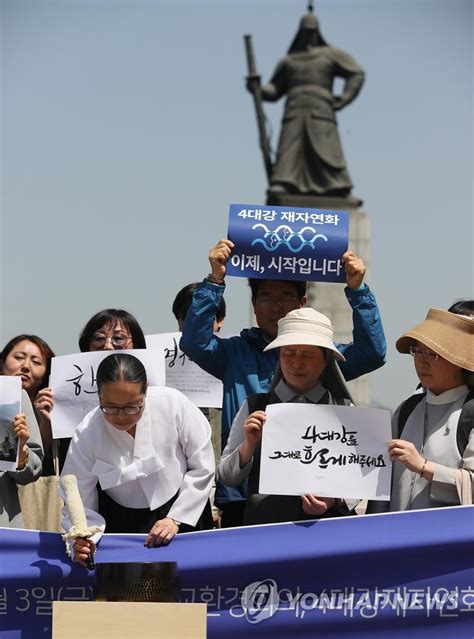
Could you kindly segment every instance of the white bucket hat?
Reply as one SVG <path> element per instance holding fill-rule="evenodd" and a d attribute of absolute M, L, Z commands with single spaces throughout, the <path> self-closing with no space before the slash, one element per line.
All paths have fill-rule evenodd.
<path fill-rule="evenodd" d="M 318 346 L 331 351 L 335 358 L 341 361 L 345 361 L 344 356 L 338 351 L 333 342 L 334 331 L 331 323 L 328 317 L 309 307 L 304 308 L 291 311 L 283 318 L 278 321 L 278 332 L 277 336 L 271 343 L 266 346 L 265 351 L 284 346 L 297 345 L 309 345 Z"/>

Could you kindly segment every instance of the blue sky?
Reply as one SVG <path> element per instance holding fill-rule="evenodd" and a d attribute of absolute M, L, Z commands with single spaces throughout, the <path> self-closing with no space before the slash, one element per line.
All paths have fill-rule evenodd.
<path fill-rule="evenodd" d="M 1 344 L 20 332 L 34 332 L 45 338 L 59 355 L 77 350 L 77 336 L 90 315 L 107 306 L 124 307 L 134 314 L 148 334 L 176 329 L 170 308 L 176 291 L 188 282 L 204 278 L 208 271 L 207 250 L 226 233 L 228 205 L 232 202 L 264 202 L 266 187 L 251 99 L 243 87 L 246 68 L 242 35 L 252 33 L 259 72 L 266 81 L 291 42 L 307 3 L 294 0 L 213 1 L 107 0 L 2 0 L 1 10 Z M 472 101 L 473 97 L 472 2 L 460 0 L 320 0 L 314 5 L 326 40 L 350 53 L 366 69 L 367 79 L 359 98 L 339 115 L 339 129 L 357 195 L 362 196 L 372 229 L 370 285 L 377 295 L 390 348 L 387 365 L 372 376 L 373 400 L 394 407 L 416 385 L 412 363 L 393 349 L 397 336 L 423 319 L 429 307 L 447 308 L 456 298 L 473 296 Z M 236 331 L 249 324 L 246 281 L 232 277 L 227 286 L 227 331 Z M 265 106 L 276 147 L 282 103 Z"/>

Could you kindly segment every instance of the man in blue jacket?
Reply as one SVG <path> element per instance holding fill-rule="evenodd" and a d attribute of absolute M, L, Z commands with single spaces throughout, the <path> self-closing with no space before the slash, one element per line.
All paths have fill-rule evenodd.
<path fill-rule="evenodd" d="M 194 292 L 192 304 L 186 316 L 179 348 L 203 369 L 223 382 L 224 389 L 222 421 L 222 448 L 225 447 L 234 417 L 248 395 L 256 393 L 268 392 L 279 355 L 271 350 L 264 353 L 264 348 L 277 336 L 278 320 L 292 310 L 303 307 L 306 303 L 306 282 L 292 281 L 251 279 L 252 302 L 258 328 L 244 329 L 239 336 L 228 338 L 217 337 L 213 331 L 215 316 L 225 289 L 226 264 L 234 245 L 230 240 L 223 239 L 208 252 L 211 271 L 199 289 Z M 339 365 L 345 379 L 349 381 L 380 367 L 385 363 L 386 343 L 383 328 L 375 297 L 363 280 L 365 269 L 364 262 L 349 250 L 342 257 L 346 273 L 346 296 L 353 311 L 353 343 L 335 345 L 347 360 Z M 241 524 L 246 497 L 246 486 L 231 488 L 218 482 L 215 501 L 217 506 L 223 511 L 222 527 L 236 526 Z"/>

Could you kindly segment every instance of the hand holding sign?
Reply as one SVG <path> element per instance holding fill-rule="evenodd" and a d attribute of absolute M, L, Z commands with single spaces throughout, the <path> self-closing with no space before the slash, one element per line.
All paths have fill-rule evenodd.
<path fill-rule="evenodd" d="M 209 252 L 208 256 L 211 268 L 211 272 L 210 274 L 216 281 L 223 281 L 226 274 L 226 264 L 234 247 L 234 243 L 227 239 L 221 239 Z"/>
<path fill-rule="evenodd" d="M 411 471 L 416 473 L 423 477 L 428 481 L 431 481 L 434 470 L 432 463 L 427 461 L 418 451 L 416 447 L 412 442 L 400 439 L 394 439 L 389 442 L 388 450 L 392 461 L 398 461 Z"/>
<path fill-rule="evenodd" d="M 51 418 L 50 414 L 53 408 L 54 404 L 53 393 L 52 388 L 48 387 L 39 391 L 34 401 L 34 406 L 37 412 L 50 423 Z"/>
<path fill-rule="evenodd" d="M 17 468 L 20 470 L 26 466 L 28 459 L 28 448 L 26 444 L 31 435 L 26 421 L 26 417 L 24 413 L 20 413 L 14 417 L 12 424 L 14 434 L 18 441 L 18 447 L 19 451 Z"/>
<path fill-rule="evenodd" d="M 262 437 L 262 432 L 263 426 L 266 420 L 266 413 L 262 410 L 251 413 L 244 422 L 244 441 L 239 448 L 239 460 L 241 468 L 248 464 L 252 458 L 256 448 L 260 442 Z"/>
<path fill-rule="evenodd" d="M 301 497 L 303 510 L 307 515 L 319 517 L 335 506 L 337 502 L 336 498 L 330 497 L 318 497 L 315 495 L 310 494 L 306 494 Z"/>
<path fill-rule="evenodd" d="M 351 251 L 347 251 L 342 255 L 341 261 L 344 265 L 346 276 L 346 283 L 349 288 L 356 290 L 361 286 L 366 270 L 363 260 Z"/>
<path fill-rule="evenodd" d="M 51 412 L 54 406 L 53 390 L 49 386 L 39 391 L 34 401 L 34 407 L 39 416 L 39 425 L 44 449 L 47 450 L 51 449 L 52 441 L 51 418 Z"/>

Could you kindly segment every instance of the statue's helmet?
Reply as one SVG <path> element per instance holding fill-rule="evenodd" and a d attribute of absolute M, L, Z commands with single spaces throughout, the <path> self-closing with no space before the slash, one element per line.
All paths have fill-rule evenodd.
<path fill-rule="evenodd" d="M 301 18 L 298 31 L 288 50 L 288 54 L 304 51 L 310 46 L 327 46 L 327 44 L 320 32 L 319 22 L 315 15 L 310 10 Z"/>
<path fill-rule="evenodd" d="M 299 29 L 311 30 L 315 30 L 319 31 L 319 21 L 313 13 L 308 12 L 301 18 L 300 23 Z"/>

